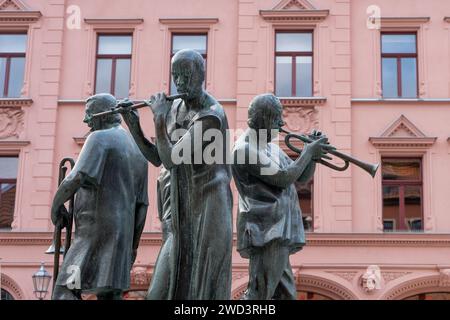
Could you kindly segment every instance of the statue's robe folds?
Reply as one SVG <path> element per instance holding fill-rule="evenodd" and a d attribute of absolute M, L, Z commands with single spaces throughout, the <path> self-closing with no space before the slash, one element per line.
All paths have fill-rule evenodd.
<path fill-rule="evenodd" d="M 147 190 L 148 184 L 148 164 L 129 133 L 119 125 L 110 129 L 94 131 L 87 138 L 75 166 L 70 174 L 83 173 L 86 178 L 85 182 L 76 194 L 74 205 L 75 237 L 62 265 L 57 281 L 57 285 L 65 286 L 91 293 L 97 293 L 103 290 L 118 289 L 124 290 L 130 287 L 130 272 L 132 261 L 133 240 L 135 236 L 135 209 L 141 205 L 148 206 L 148 200 Z M 81 288 L 77 288 L 77 284 L 81 284 Z"/>
<path fill-rule="evenodd" d="M 171 264 L 167 299 L 192 299 L 199 300 L 230 299 L 231 287 L 232 224 L 232 195 L 230 187 L 231 175 L 231 168 L 223 158 L 220 164 L 216 163 L 210 164 L 194 164 L 194 154 L 190 164 L 183 163 L 170 168 L 170 207 L 173 237 L 170 258 Z M 220 132 L 223 138 L 223 155 L 226 156 L 226 132 L 228 125 L 225 113 L 221 105 L 216 101 L 211 105 L 200 110 L 190 119 L 181 123 L 177 123 L 177 115 L 184 102 L 179 99 L 174 101 L 171 108 L 166 117 L 167 135 L 171 138 L 174 130 L 182 128 L 187 130 L 196 122 L 211 117 L 217 120 L 220 125 Z M 209 145 L 204 143 L 203 148 Z M 204 126 L 203 130 L 209 129 Z"/>
<path fill-rule="evenodd" d="M 244 164 L 234 163 L 233 168 L 233 175 L 239 194 L 237 225 L 237 249 L 242 257 L 249 258 L 252 254 L 254 249 L 262 248 L 275 240 L 281 245 L 289 247 L 289 253 L 292 254 L 302 249 L 305 244 L 305 235 L 297 192 L 294 183 L 285 188 L 277 187 L 262 180 L 260 174 L 269 168 L 269 163 L 260 163 L 259 158 L 252 162 L 249 158 L 249 149 L 257 146 L 250 146 L 248 134 L 244 134 L 237 140 L 233 151 L 233 155 L 235 160 L 245 156 L 246 160 Z M 271 169 L 282 170 L 293 162 L 278 145 L 273 143 L 268 143 L 264 149 L 257 152 L 264 152 L 270 163 Z"/>

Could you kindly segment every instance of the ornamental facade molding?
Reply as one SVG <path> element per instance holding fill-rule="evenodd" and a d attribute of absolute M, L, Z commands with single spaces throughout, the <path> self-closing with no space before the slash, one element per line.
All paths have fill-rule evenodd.
<path fill-rule="evenodd" d="M 398 119 L 391 124 L 379 137 L 370 137 L 369 140 L 375 148 L 387 148 L 396 149 L 401 148 L 405 149 L 418 148 L 423 149 L 430 148 L 434 144 L 437 139 L 436 137 L 428 137 L 415 125 L 407 118 L 402 114 Z"/>
<path fill-rule="evenodd" d="M 42 15 L 40 11 L 34 11 L 28 8 L 22 1 L 18 0 L 4 0 L 0 2 L 0 25 L 28 25 L 33 23 L 39 20 Z"/>
<path fill-rule="evenodd" d="M 23 293 L 23 292 L 19 286 L 12 278 L 7 275 L 3 273 L 1 275 L 1 283 L 0 288 L 4 289 L 10 293 L 16 300 L 23 300 L 25 297 Z"/>
<path fill-rule="evenodd" d="M 271 23 L 284 23 L 307 24 L 316 24 L 322 22 L 329 14 L 329 10 L 319 10 L 314 7 L 309 1 L 305 0 L 283 0 L 270 10 L 260 10 L 260 16 L 265 20 Z"/>
<path fill-rule="evenodd" d="M 22 132 L 24 127 L 24 112 L 21 108 L 11 107 L 0 107 L 0 140 L 9 138 L 14 137 L 18 138 Z"/>

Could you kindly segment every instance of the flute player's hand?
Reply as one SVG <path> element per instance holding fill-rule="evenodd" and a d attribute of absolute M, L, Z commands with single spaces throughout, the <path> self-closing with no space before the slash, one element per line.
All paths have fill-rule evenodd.
<path fill-rule="evenodd" d="M 155 95 L 151 96 L 150 101 L 150 107 L 154 116 L 155 119 L 161 116 L 165 116 L 170 109 L 172 104 L 172 102 L 168 100 L 165 94 L 166 93 L 158 93 Z"/>
<path fill-rule="evenodd" d="M 118 109 L 118 111 L 122 116 L 124 120 L 128 127 L 133 126 L 139 124 L 139 115 L 137 111 L 132 109 L 133 102 L 131 101 L 127 98 L 124 99 L 119 101 L 117 105 Z"/>

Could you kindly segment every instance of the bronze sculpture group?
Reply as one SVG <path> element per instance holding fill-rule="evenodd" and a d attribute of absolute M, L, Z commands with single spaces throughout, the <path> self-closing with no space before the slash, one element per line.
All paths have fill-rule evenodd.
<path fill-rule="evenodd" d="M 95 293 L 99 299 L 119 299 L 130 284 L 130 274 L 145 221 L 148 203 L 147 192 L 147 161 L 157 167 L 163 165 L 157 183 L 158 214 L 162 224 L 163 242 L 154 270 L 147 299 L 207 300 L 212 299 L 230 299 L 231 288 L 232 224 L 232 197 L 230 182 L 233 177 L 239 193 L 237 232 L 237 249 L 242 257 L 249 259 L 249 284 L 243 299 L 296 299 L 296 289 L 288 256 L 300 250 L 306 244 L 300 209 L 294 182 L 311 180 L 317 163 L 329 159 L 327 152 L 337 152 L 320 132 L 313 132 L 296 160 L 291 160 L 273 140 L 283 126 L 281 103 L 273 94 L 265 94 L 255 97 L 249 106 L 247 131 L 236 142 L 230 160 L 228 154 L 229 139 L 227 118 L 223 108 L 203 87 L 205 74 L 203 57 L 195 51 L 186 49 L 177 52 L 172 59 L 172 75 L 179 95 L 170 97 L 159 92 L 146 103 L 152 110 L 157 142 L 153 143 L 144 137 L 136 110 L 137 106 L 126 100 L 118 102 L 110 94 L 97 94 L 87 100 L 85 121 L 92 131 L 87 139 L 74 168 L 59 186 L 54 199 L 51 216 L 57 230 L 70 226 L 70 216 L 63 204 L 75 195 L 73 214 L 76 229 L 74 240 L 63 261 L 53 292 L 53 299 L 81 299 L 81 293 Z M 120 113 L 131 133 L 122 128 Z"/>

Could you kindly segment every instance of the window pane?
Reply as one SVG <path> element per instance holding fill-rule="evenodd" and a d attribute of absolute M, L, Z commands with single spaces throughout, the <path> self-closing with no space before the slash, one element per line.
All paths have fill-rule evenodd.
<path fill-rule="evenodd" d="M 206 54 L 206 39 L 207 39 L 206 35 L 173 35 L 172 41 L 172 52 L 173 54 L 182 49 L 192 49 L 197 51 L 201 54 Z"/>
<path fill-rule="evenodd" d="M 6 58 L 0 58 L 0 97 L 3 97 L 4 93 L 5 80 L 6 66 Z"/>
<path fill-rule="evenodd" d="M 132 48 L 132 37 L 128 35 L 122 36 L 99 36 L 98 41 L 98 54 L 131 54 Z"/>
<path fill-rule="evenodd" d="M 382 53 L 416 53 L 416 36 L 411 34 L 412 35 L 391 35 L 383 34 L 382 37 Z"/>
<path fill-rule="evenodd" d="M 282 97 L 288 97 L 292 96 L 292 57 L 276 57 L 276 95 Z"/>
<path fill-rule="evenodd" d="M 276 33 L 276 51 L 280 51 L 297 52 L 301 51 L 306 52 L 312 52 L 312 33 Z"/>
<path fill-rule="evenodd" d="M 307 57 L 297 56 L 296 59 L 296 96 L 304 97 L 308 97 L 312 96 L 312 57 Z"/>
<path fill-rule="evenodd" d="M 13 221 L 14 215 L 15 198 L 16 190 L 16 183 L 0 183 L 0 228 L 10 228 Z"/>
<path fill-rule="evenodd" d="M 405 224 L 410 231 L 423 231 L 422 219 L 421 196 L 421 186 L 405 186 L 405 213 L 406 219 Z"/>
<path fill-rule="evenodd" d="M 116 62 L 115 87 L 114 91 L 116 98 L 123 98 L 128 97 L 130 85 L 130 69 L 131 63 L 130 59 L 117 59 Z"/>
<path fill-rule="evenodd" d="M 0 157 L 0 180 L 5 179 L 17 179 L 18 163 L 18 158 L 16 157 Z"/>
<path fill-rule="evenodd" d="M 26 53 L 27 35 L 25 34 L 1 34 L 0 37 L 0 52 L 5 53 Z"/>
<path fill-rule="evenodd" d="M 8 97 L 20 97 L 23 85 L 25 66 L 25 58 L 11 58 L 10 69 L 10 76 L 8 84 Z"/>
<path fill-rule="evenodd" d="M 399 220 L 398 222 L 399 212 L 399 186 L 383 186 L 383 219 L 384 231 L 393 231 L 398 230 L 399 226 Z"/>
<path fill-rule="evenodd" d="M 421 159 L 386 159 L 382 161 L 382 178 L 385 180 L 412 180 L 421 181 Z"/>
<path fill-rule="evenodd" d="M 110 59 L 98 59 L 97 61 L 96 80 L 96 93 L 110 93 L 111 89 L 111 84 L 112 64 L 112 60 Z"/>
<path fill-rule="evenodd" d="M 402 93 L 402 97 L 413 98 L 417 97 L 417 75 L 416 62 L 416 58 L 401 58 L 401 73 Z"/>
<path fill-rule="evenodd" d="M 382 88 L 384 97 L 398 97 L 397 78 L 397 58 L 382 58 Z"/>

